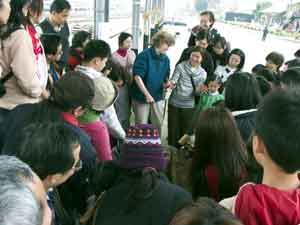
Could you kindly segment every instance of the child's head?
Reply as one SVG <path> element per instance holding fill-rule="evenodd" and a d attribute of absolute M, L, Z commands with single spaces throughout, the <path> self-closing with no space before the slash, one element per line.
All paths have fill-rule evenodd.
<path fill-rule="evenodd" d="M 258 64 L 254 66 L 251 71 L 253 74 L 257 75 L 258 71 L 259 71 L 265 68 L 266 67 L 262 64 Z"/>
<path fill-rule="evenodd" d="M 235 121 L 229 110 L 221 107 L 213 107 L 206 110 L 201 113 L 196 127 L 195 154 L 193 160 L 193 167 L 191 171 L 191 177 L 201 169 L 205 168 L 207 165 L 212 164 L 216 166 L 220 172 L 221 176 L 234 180 L 240 177 L 242 168 L 243 168 L 246 160 L 246 149 Z M 192 180 L 193 183 L 198 181 Z"/>
<path fill-rule="evenodd" d="M 263 77 L 261 76 L 256 76 L 256 79 L 260 88 L 260 89 L 262 96 L 264 96 L 269 93 L 272 89 L 272 85 Z"/>
<path fill-rule="evenodd" d="M 300 73 L 299 69 L 294 68 L 286 71 L 282 74 L 281 81 L 282 85 L 284 88 L 293 87 L 299 87 L 300 85 Z"/>
<path fill-rule="evenodd" d="M 197 34 L 195 42 L 196 40 L 196 46 L 198 46 L 204 49 L 207 49 L 209 44 L 209 31 L 205 30 L 201 29 L 203 30 L 200 30 Z"/>
<path fill-rule="evenodd" d="M 277 52 L 271 52 L 268 56 L 267 54 L 266 61 L 266 67 L 269 69 L 274 72 L 278 72 L 279 71 L 281 66 L 283 65 L 284 61 L 284 56 L 281 54 Z"/>
<path fill-rule="evenodd" d="M 60 36 L 55 34 L 43 34 L 40 39 L 44 48 L 44 50 L 48 63 L 50 63 L 55 62 L 60 60 L 62 53 L 62 41 Z"/>
<path fill-rule="evenodd" d="M 215 17 L 213 13 L 214 12 L 209 11 L 205 11 L 200 14 L 200 25 L 201 29 L 206 30 L 208 30 L 214 25 L 215 21 Z"/>
<path fill-rule="evenodd" d="M 255 130 L 253 141 L 253 149 L 254 155 L 258 163 L 264 167 L 268 164 L 272 163 L 288 174 L 293 174 L 300 170 L 300 163 L 299 159 L 300 149 L 300 135 L 299 131 L 300 123 L 300 94 L 299 90 L 293 88 L 289 90 L 278 90 L 267 96 L 262 103 L 256 115 Z"/>
<path fill-rule="evenodd" d="M 258 83 L 254 75 L 244 72 L 237 72 L 230 76 L 227 81 L 225 87 L 225 99 L 226 107 L 230 109 L 231 111 L 235 111 L 248 110 L 256 108 L 259 103 L 261 99 L 261 95 Z"/>
<path fill-rule="evenodd" d="M 123 32 L 119 35 L 118 42 L 120 48 L 129 49 L 132 47 L 132 42 L 133 36 L 131 34 L 124 32 Z"/>
<path fill-rule="evenodd" d="M 227 43 L 225 38 L 219 35 L 217 35 L 213 41 L 213 50 L 216 55 L 223 55 L 223 54 L 227 48 Z"/>
<path fill-rule="evenodd" d="M 72 48 L 76 49 L 80 48 L 78 49 L 83 49 L 87 44 L 90 40 L 91 38 L 91 34 L 89 32 L 85 31 L 79 31 L 75 33 L 72 39 Z"/>
<path fill-rule="evenodd" d="M 300 58 L 300 49 L 298 49 L 294 54 L 294 55 L 296 58 Z"/>
<path fill-rule="evenodd" d="M 223 207 L 213 200 L 208 198 L 199 198 L 197 202 L 188 205 L 182 209 L 178 211 L 172 220 L 170 225 L 243 225 L 238 219 L 234 217 L 232 213 Z"/>
<path fill-rule="evenodd" d="M 90 40 L 92 41 L 88 42 L 83 51 L 84 55 L 84 64 L 85 64 L 90 67 L 91 67 L 100 72 L 101 71 L 102 71 L 105 66 L 108 59 L 111 53 L 111 51 L 110 47 L 105 41 L 99 40 Z"/>
<path fill-rule="evenodd" d="M 221 85 L 221 79 L 215 74 L 213 74 L 213 75 L 207 78 L 206 83 L 208 87 L 209 92 L 212 93 L 218 92 L 219 89 Z"/>
<path fill-rule="evenodd" d="M 239 71 L 242 70 L 243 66 L 244 68 L 245 60 L 245 56 L 244 52 L 240 49 L 234 49 L 230 52 L 228 64 L 231 68 L 236 68 L 238 72 Z"/>
<path fill-rule="evenodd" d="M 128 73 L 123 67 L 118 64 L 114 63 L 112 63 L 111 66 L 111 73 L 109 74 L 109 78 L 116 83 L 116 84 L 119 88 L 123 86 L 124 86 L 124 84 L 128 83 L 130 78 L 130 74 L 128 74 Z"/>

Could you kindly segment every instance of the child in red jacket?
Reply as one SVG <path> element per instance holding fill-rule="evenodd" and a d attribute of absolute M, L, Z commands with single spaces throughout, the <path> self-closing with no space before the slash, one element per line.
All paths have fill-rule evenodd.
<path fill-rule="evenodd" d="M 253 138 L 253 153 L 256 160 L 263 168 L 263 177 L 262 184 L 247 184 L 242 187 L 236 197 L 224 200 L 220 203 L 230 209 L 245 225 L 296 225 L 300 224 L 300 184 L 299 180 L 300 162 L 299 158 L 300 148 L 300 134 L 299 130 L 300 124 L 300 119 L 299 115 L 300 111 L 300 94 L 299 90 L 292 90 L 278 91 L 266 97 L 257 114 L 255 132 Z"/>

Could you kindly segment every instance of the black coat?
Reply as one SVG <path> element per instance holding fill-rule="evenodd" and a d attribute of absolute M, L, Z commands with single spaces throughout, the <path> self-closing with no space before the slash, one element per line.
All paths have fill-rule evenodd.
<path fill-rule="evenodd" d="M 97 213 L 96 222 L 97 225 L 119 225 L 123 224 L 130 225 L 168 225 L 176 212 L 187 204 L 191 203 L 192 201 L 191 195 L 181 188 L 175 185 L 169 183 L 163 179 L 159 178 L 157 185 L 151 197 L 145 200 L 133 210 L 129 212 L 126 211 L 128 204 L 128 196 L 132 189 L 129 180 L 125 178 L 120 182 L 115 185 L 105 193 Z"/>
<path fill-rule="evenodd" d="M 256 111 L 251 111 L 253 112 L 248 112 L 244 113 L 234 116 L 238 127 L 240 131 L 242 137 L 246 144 L 248 142 L 252 132 L 255 125 L 255 119 Z"/>

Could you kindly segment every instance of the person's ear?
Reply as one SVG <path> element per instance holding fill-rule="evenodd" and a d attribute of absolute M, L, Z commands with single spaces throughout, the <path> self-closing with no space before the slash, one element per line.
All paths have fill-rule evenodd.
<path fill-rule="evenodd" d="M 252 146 L 253 154 L 257 162 L 259 162 L 261 164 L 266 158 L 266 153 L 267 153 L 265 145 L 261 139 L 258 135 L 254 134 L 252 140 Z"/>

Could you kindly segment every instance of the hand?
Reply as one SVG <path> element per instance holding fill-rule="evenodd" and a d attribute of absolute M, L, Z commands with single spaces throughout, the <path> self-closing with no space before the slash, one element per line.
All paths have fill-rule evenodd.
<path fill-rule="evenodd" d="M 172 82 L 171 81 L 167 81 L 167 82 L 163 84 L 163 87 L 166 89 L 171 88 L 172 84 Z"/>
<path fill-rule="evenodd" d="M 208 87 L 205 85 L 201 84 L 201 85 L 197 87 L 197 92 L 200 92 L 201 94 L 208 93 Z"/>
<path fill-rule="evenodd" d="M 176 86 L 176 83 L 172 81 L 169 81 L 169 89 L 173 90 Z"/>
<path fill-rule="evenodd" d="M 146 102 L 150 104 L 155 102 L 152 96 L 151 95 L 147 95 L 146 98 Z"/>

